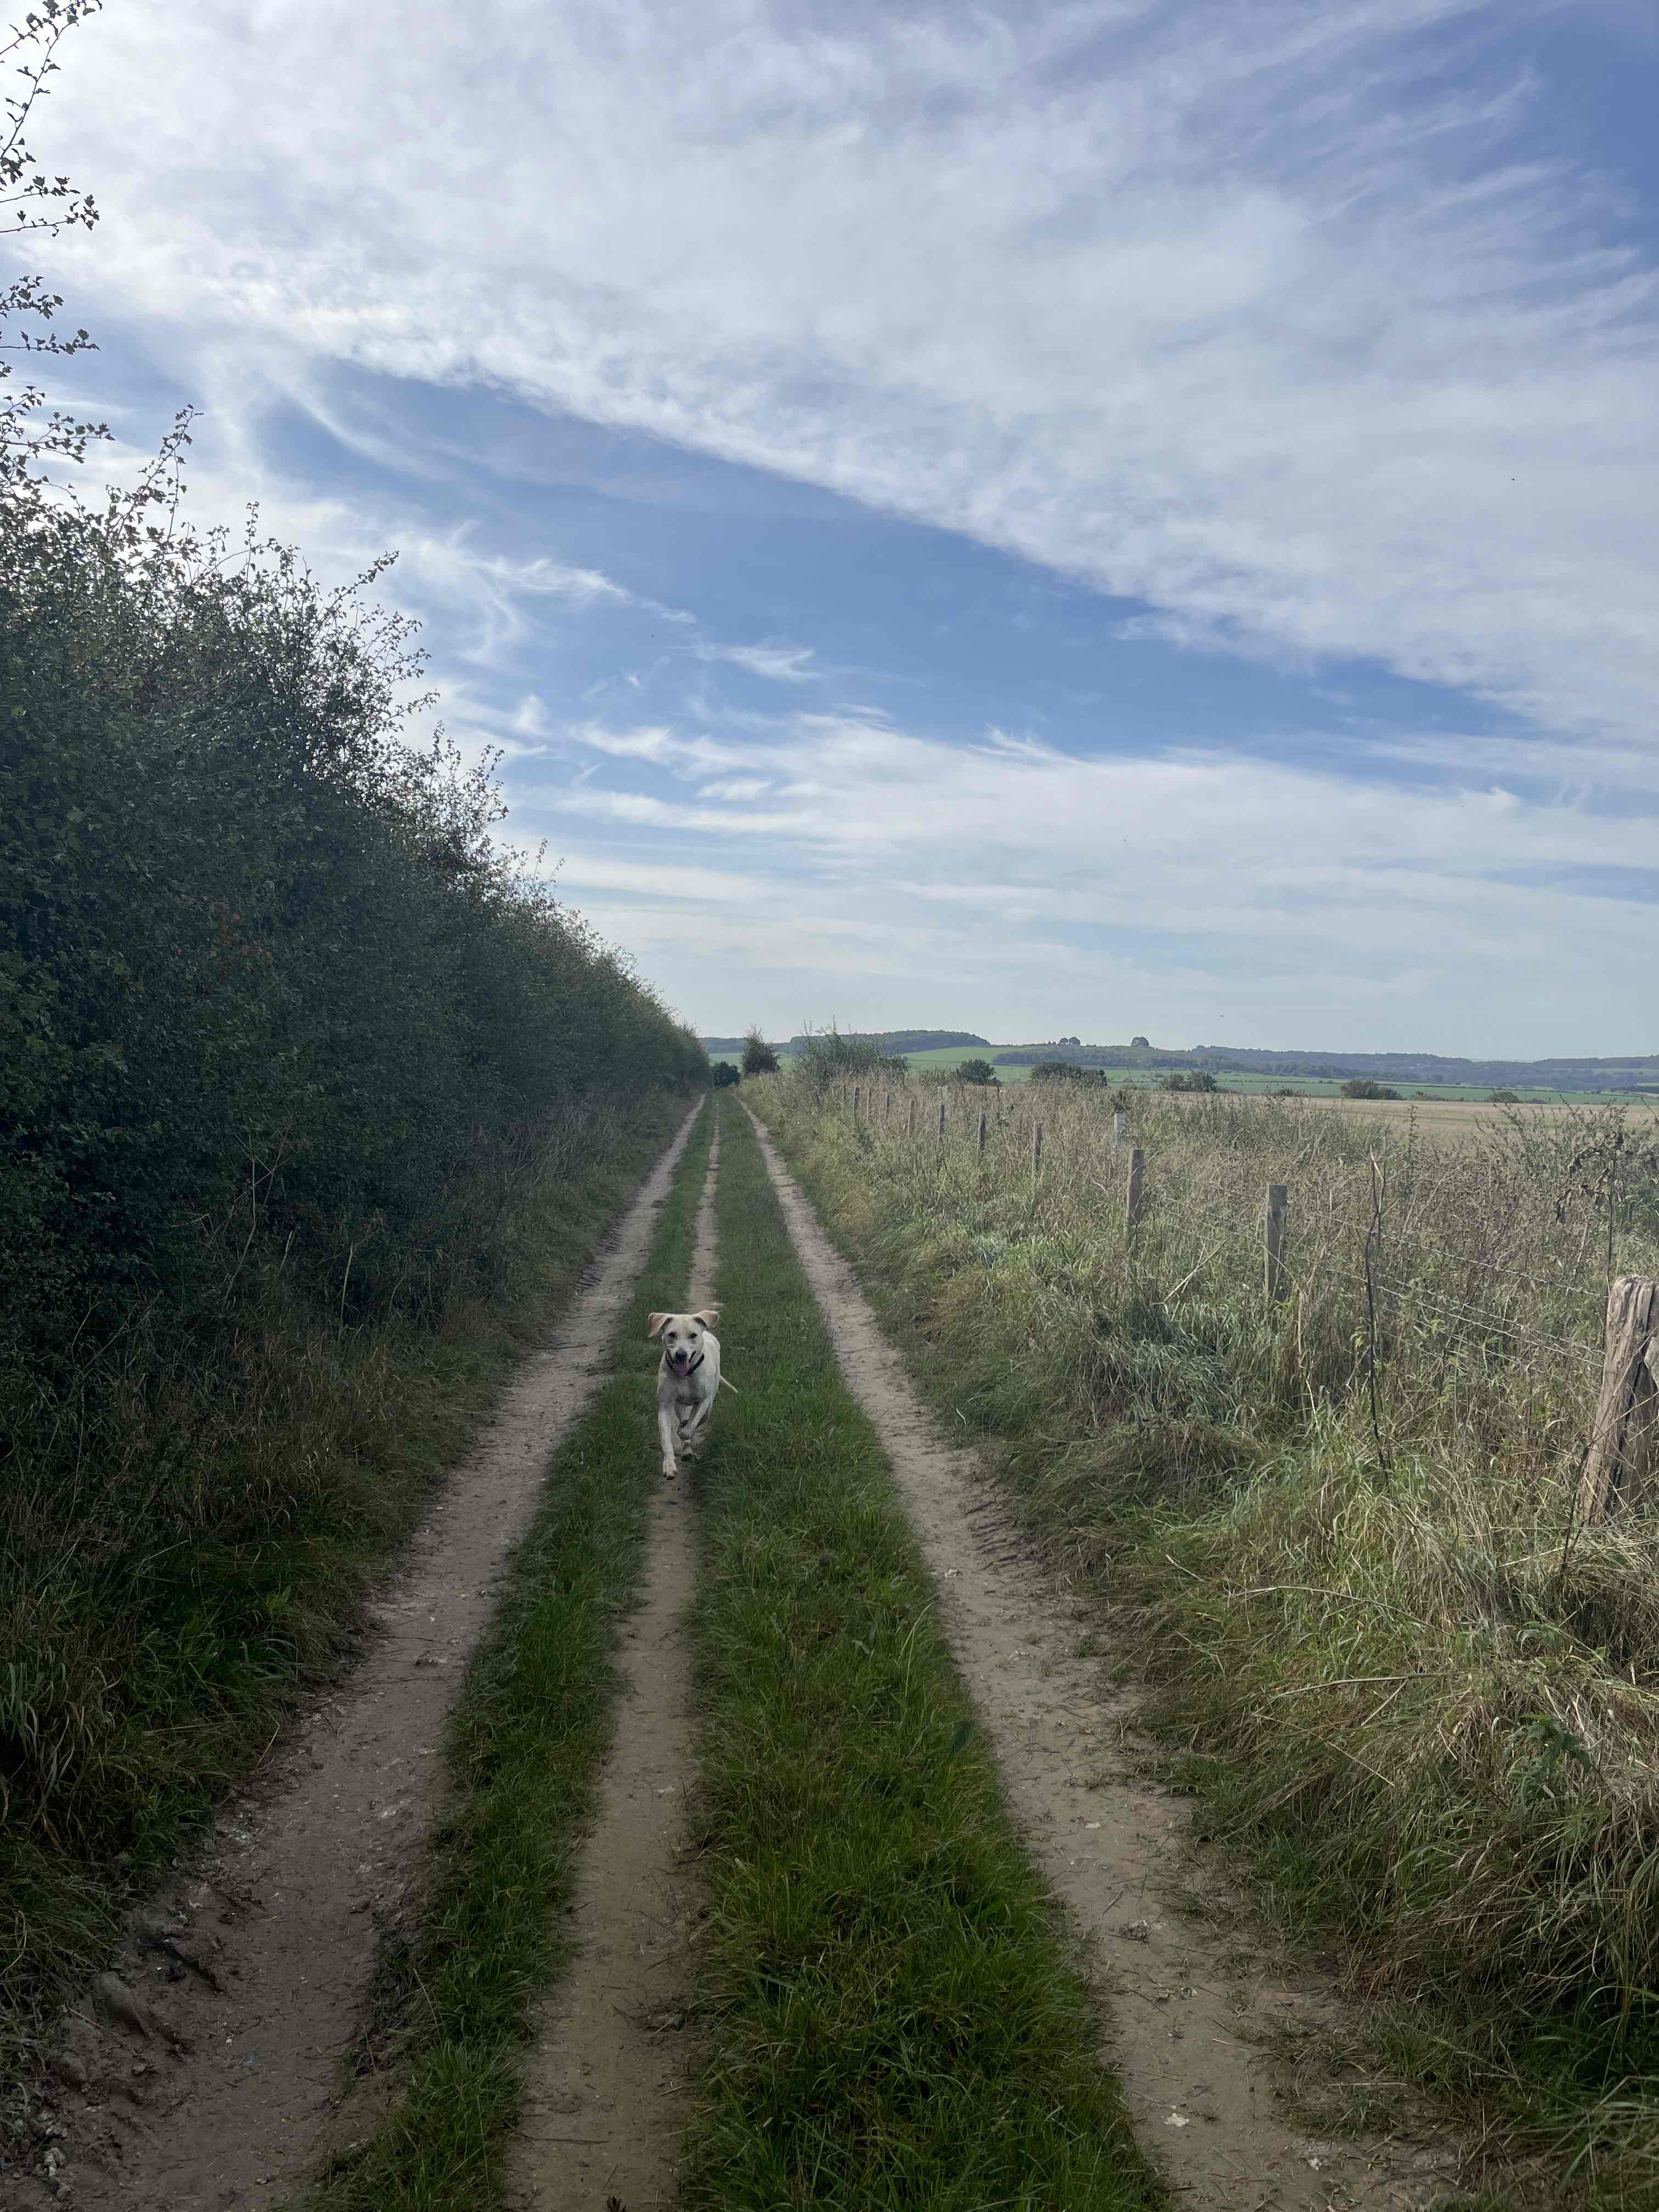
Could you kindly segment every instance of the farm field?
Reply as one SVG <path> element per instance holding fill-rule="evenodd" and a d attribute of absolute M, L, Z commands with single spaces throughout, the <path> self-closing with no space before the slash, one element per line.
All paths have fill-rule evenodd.
<path fill-rule="evenodd" d="M 1127 1238 L 1106 1099 L 1048 1095 L 1041 1175 L 1032 1173 L 1036 1098 L 1006 1098 L 981 1164 L 969 1113 L 951 1108 L 941 1147 L 931 1085 L 916 1137 L 854 1122 L 848 1095 L 782 1078 L 747 1087 L 935 1402 L 999 1464 L 1024 1527 L 1085 1592 L 1118 1670 L 1147 1685 L 1137 1709 L 1199 1800 L 1199 1822 L 1291 1945 L 1317 1943 L 1372 2008 L 1355 2055 L 1355 2106 L 1377 2118 L 1412 2083 L 1433 2085 L 1505 2167 L 1492 2204 L 1645 2206 L 1659 2202 L 1659 2025 L 1650 2014 L 1650 1838 L 1658 1829 L 1659 1620 L 1651 1606 L 1659 1533 L 1639 1487 L 1604 1525 L 1582 1524 L 1577 1480 L 1601 1375 L 1602 1308 L 1609 1272 L 1659 1273 L 1659 1152 L 1652 1109 L 1572 1103 L 1547 1115 L 1508 1116 L 1448 1103 L 1435 1126 L 1304 1100 L 1146 1097 L 1128 1132 L 1145 1156 L 1145 1212 Z M 1290 1185 L 1289 1296 L 1263 1297 L 1261 1195 L 1269 1181 Z"/>
<path fill-rule="evenodd" d="M 1408 1107 L 1458 1103 L 1493 1111 L 1491 1085 L 1398 1085 L 1403 1095 L 1399 1100 L 1352 1102 L 1342 1099 L 1340 1079 L 1226 1072 L 1217 1076 L 1220 1089 L 1243 1095 L 1273 1095 L 1285 1088 L 1300 1097 L 1329 1099 L 1344 1106 L 1371 1110 L 1384 1118 L 1401 1115 Z M 965 1059 L 988 1058 L 995 1066 L 999 1083 L 1003 1088 L 1028 1085 L 1032 1073 L 1030 1065 L 997 1065 L 998 1054 L 1020 1048 L 996 1044 L 985 1048 L 956 1047 L 905 1054 L 911 1076 L 936 1080 L 951 1076 Z M 1564 1092 L 1536 1087 L 1519 1087 L 1513 1095 L 1524 1104 L 1545 1104 L 1566 1103 L 1642 1104 L 1642 1098 L 1628 1091 Z M 1163 1071 L 1126 1068 L 1105 1071 L 1108 1087 L 1160 1090 Z M 710 1063 L 740 1066 L 739 1054 L 713 1053 Z M 786 1051 L 780 1056 L 787 1071 L 798 1057 Z"/>

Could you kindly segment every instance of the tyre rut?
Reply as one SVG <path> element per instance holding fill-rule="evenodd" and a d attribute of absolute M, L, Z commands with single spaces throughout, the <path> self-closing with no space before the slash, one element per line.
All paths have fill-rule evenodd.
<path fill-rule="evenodd" d="M 579 1955 L 542 2008 L 536 2046 L 527 2064 L 520 2128 L 509 2159 L 508 2202 L 534 2212 L 595 2212 L 611 2201 L 633 2212 L 659 2212 L 677 2203 L 696 2019 L 689 1989 L 698 1899 L 685 1829 L 686 1796 L 694 1771 L 692 1659 L 688 1620 L 697 1560 L 694 1494 L 690 1477 L 659 1484 L 653 1498 L 641 1604 L 623 1628 L 618 1664 L 623 1680 L 614 1743 L 600 1778 L 598 1814 L 584 1849 L 571 1921 Z M 714 1208 L 720 1144 L 717 1123 L 698 1217 L 688 1309 L 705 1304 L 712 1294 L 717 1252 Z"/>

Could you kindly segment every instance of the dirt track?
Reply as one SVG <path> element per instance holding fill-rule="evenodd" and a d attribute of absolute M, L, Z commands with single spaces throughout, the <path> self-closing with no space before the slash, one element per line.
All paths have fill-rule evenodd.
<path fill-rule="evenodd" d="M 1106 2056 L 1120 2077 L 1139 2142 L 1190 2212 L 1394 2212 L 1431 2204 L 1449 2188 L 1452 2160 L 1445 2145 L 1316 2139 L 1288 2118 L 1261 2039 L 1269 2034 L 1314 2045 L 1339 2015 L 1331 1991 L 1265 1972 L 1226 1975 L 1214 1925 L 1177 1914 L 1167 1895 L 1172 1872 L 1193 1873 L 1183 1800 L 1137 1776 L 1132 1705 L 1110 1689 L 1099 1661 L 1079 1658 L 1066 1602 L 969 1449 L 947 1445 L 859 1287 L 757 1121 L 754 1124 L 796 1249 L 824 1316 L 849 1386 L 878 1430 L 937 1586 L 947 1637 L 992 1743 L 1010 1807 L 1036 1863 L 1088 1941 L 1120 2027 Z"/>
<path fill-rule="evenodd" d="M 399 1582 L 375 1611 L 380 1632 L 353 1675 L 296 1728 L 255 1783 L 222 1813 L 203 1848 L 140 1920 L 116 1974 L 70 2019 L 48 2090 L 56 2111 L 56 2177 L 0 2179 L 0 2208 L 21 2212 L 66 2201 L 82 2212 L 229 2212 L 269 2204 L 301 2179 L 313 2155 L 337 2090 L 339 2063 L 359 2024 L 376 1952 L 378 1920 L 394 1910 L 432 1810 L 436 1746 L 470 1652 L 489 1617 L 503 1561 L 531 1518 L 549 1455 L 584 1412 L 606 1369 L 618 1317 L 647 1253 L 653 1218 L 690 1131 L 696 1108 L 651 1174 L 550 1346 L 526 1365 L 469 1456 L 444 1485 Z"/>

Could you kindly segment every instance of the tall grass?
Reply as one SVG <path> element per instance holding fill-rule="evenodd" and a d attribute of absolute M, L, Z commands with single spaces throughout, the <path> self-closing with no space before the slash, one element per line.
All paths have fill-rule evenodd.
<path fill-rule="evenodd" d="M 1659 2203 L 1659 1524 L 1638 1493 L 1607 1527 L 1576 1525 L 1577 1479 L 1597 1382 L 1608 1270 L 1659 1273 L 1659 1176 L 1649 1113 L 1522 1110 L 1451 1142 L 1302 1100 L 1133 1097 L 1129 1138 L 1146 1152 L 1147 1213 L 1128 1239 L 1108 1096 L 992 1098 L 983 1164 L 975 1139 L 984 1094 L 920 1090 L 913 1137 L 907 1087 L 877 1082 L 854 1123 L 846 1087 L 782 1077 L 750 1086 L 928 1376 L 966 1422 L 997 1439 L 1036 1526 L 1114 1597 L 1164 1729 L 1190 1752 L 1215 1830 L 1254 1841 L 1271 1902 L 1297 1927 L 1341 1938 L 1354 1980 L 1395 2004 L 1397 2057 L 1483 2098 L 1492 2122 L 1552 2142 L 1625 2203 Z M 1260 1217 L 1267 1182 L 1290 1186 L 1291 1295 L 1273 1305 L 1263 1295 Z M 1042 1178 L 1032 1175 L 1031 1136 L 1045 1122 Z"/>

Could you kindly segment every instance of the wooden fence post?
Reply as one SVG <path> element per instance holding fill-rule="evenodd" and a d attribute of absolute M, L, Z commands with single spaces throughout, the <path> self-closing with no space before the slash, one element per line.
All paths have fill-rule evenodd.
<path fill-rule="evenodd" d="M 1268 1184 L 1264 1219 L 1265 1294 L 1269 1304 L 1283 1299 L 1288 1289 L 1288 1275 L 1285 1262 L 1287 1201 L 1287 1186 Z"/>
<path fill-rule="evenodd" d="M 906 1131 L 907 1136 L 913 1136 L 915 1133 L 916 1104 L 915 1097 L 913 1093 L 908 1100 Z"/>
<path fill-rule="evenodd" d="M 1642 1475 L 1659 1407 L 1659 1383 L 1653 1371 L 1659 1352 L 1654 1325 L 1659 1318 L 1659 1284 L 1650 1279 L 1621 1276 L 1613 1282 L 1607 1298 L 1603 1374 L 1579 1492 L 1579 1517 L 1587 1526 L 1605 1521 L 1617 1508 L 1626 1480 Z"/>
<path fill-rule="evenodd" d="M 1127 1118 L 1122 1111 L 1115 1111 L 1113 1115 L 1113 1144 L 1115 1155 L 1121 1148 Z"/>
<path fill-rule="evenodd" d="M 988 1131 L 988 1115 L 982 1110 L 979 1115 L 977 1138 L 977 1147 L 979 1159 L 982 1164 L 986 1152 Z"/>
<path fill-rule="evenodd" d="M 939 1141 L 942 1146 L 945 1136 L 946 1110 L 945 1094 L 941 1091 L 939 1107 L 938 1127 Z"/>
<path fill-rule="evenodd" d="M 892 1101 L 892 1093 L 889 1091 L 885 1093 L 883 1116 L 883 1127 L 886 1127 L 890 1119 L 890 1111 Z"/>
<path fill-rule="evenodd" d="M 1131 1148 L 1126 1193 L 1125 1222 L 1126 1236 L 1132 1236 L 1141 1217 L 1143 1200 L 1145 1153 L 1141 1147 Z"/>
<path fill-rule="evenodd" d="M 859 1123 L 861 1093 L 861 1086 L 855 1085 L 853 1091 L 852 1119 L 855 1127 Z"/>
<path fill-rule="evenodd" d="M 1034 1182 L 1040 1176 L 1043 1146 L 1043 1123 L 1039 1118 L 1035 1124 L 1033 1142 L 1032 1167 Z"/>

